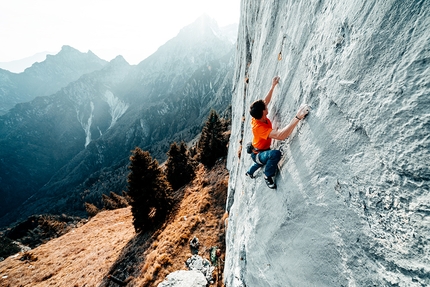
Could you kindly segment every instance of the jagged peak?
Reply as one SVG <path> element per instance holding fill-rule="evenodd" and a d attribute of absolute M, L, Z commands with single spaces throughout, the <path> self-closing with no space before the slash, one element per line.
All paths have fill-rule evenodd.
<path fill-rule="evenodd" d="M 125 64 L 129 65 L 129 64 L 122 55 L 119 55 L 117 56 L 113 59 L 110 61 L 111 66 L 113 64 L 117 65 L 120 64 Z"/>
<path fill-rule="evenodd" d="M 94 56 L 99 57 L 97 55 L 90 50 L 88 50 L 87 54 L 91 56 Z"/>
<path fill-rule="evenodd" d="M 204 35 L 207 33 L 212 30 L 213 34 L 215 35 L 219 34 L 219 27 L 217 21 L 212 18 L 206 14 L 203 14 L 192 23 L 189 25 L 182 28 L 178 34 L 178 36 L 185 35 L 183 34 L 188 35 L 193 34 L 191 35 L 198 36 Z"/>
<path fill-rule="evenodd" d="M 209 14 L 204 13 L 196 19 L 193 23 L 194 24 L 205 24 L 214 25 L 218 27 L 218 24 L 216 20 L 208 15 Z"/>
<path fill-rule="evenodd" d="M 88 52 L 82 52 L 68 45 L 63 45 L 60 51 L 55 55 L 49 55 L 49 58 L 56 57 L 56 56 L 73 55 L 85 55 L 91 57 L 95 57 L 101 59 L 89 49 Z M 48 59 L 48 56 L 47 57 Z"/>
<path fill-rule="evenodd" d="M 28 72 L 33 71 L 38 68 L 43 67 L 47 65 L 51 65 L 54 63 L 65 61 L 70 62 L 76 62 L 77 60 L 81 61 L 81 60 L 94 62 L 98 62 L 103 65 L 104 65 L 108 62 L 102 59 L 101 59 L 90 50 L 86 53 L 81 52 L 73 47 L 67 45 L 63 45 L 61 49 L 57 54 L 53 55 L 46 55 L 46 59 L 41 62 L 32 63 L 34 64 L 23 72 Z"/>
<path fill-rule="evenodd" d="M 47 55 L 46 59 L 52 59 L 65 56 L 68 55 L 80 55 L 85 54 L 76 49 L 72 47 L 67 45 L 63 45 L 61 49 L 57 54 L 53 55 Z"/>
<path fill-rule="evenodd" d="M 63 45 L 59 53 L 64 52 L 79 52 L 79 53 L 81 52 L 76 49 L 68 45 Z"/>
<path fill-rule="evenodd" d="M 123 56 L 119 55 L 118 55 L 107 64 L 104 68 L 104 70 L 115 70 L 119 71 L 131 67 L 131 65 L 125 60 Z"/>
<path fill-rule="evenodd" d="M 217 22 L 206 14 L 205 13 L 189 25 L 181 29 L 177 36 L 171 39 L 157 49 L 157 51 L 138 64 L 138 67 L 146 67 L 147 64 L 158 66 L 163 62 L 168 62 L 182 53 L 184 57 L 188 57 L 194 64 L 194 58 L 186 56 L 191 49 L 198 49 L 195 51 L 204 51 L 208 52 L 218 48 L 214 47 L 223 46 L 227 49 L 221 54 L 225 55 L 228 51 L 231 42 L 220 32 Z"/>

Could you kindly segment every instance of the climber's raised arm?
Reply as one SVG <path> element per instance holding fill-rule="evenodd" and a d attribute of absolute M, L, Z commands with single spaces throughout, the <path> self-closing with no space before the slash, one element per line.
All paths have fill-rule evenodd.
<path fill-rule="evenodd" d="M 275 77 L 274 77 L 272 81 L 272 85 L 264 100 L 264 101 L 266 105 L 267 106 L 270 102 L 272 97 L 273 91 L 275 87 L 278 83 L 280 78 L 281 77 L 277 76 Z"/>
<path fill-rule="evenodd" d="M 269 139 L 270 138 L 278 140 L 284 140 L 289 137 L 301 119 L 302 119 L 307 115 L 309 111 L 309 107 L 306 105 L 302 105 L 297 112 L 296 116 L 292 119 L 288 125 L 283 128 L 279 130 L 272 130 L 269 135 Z"/>

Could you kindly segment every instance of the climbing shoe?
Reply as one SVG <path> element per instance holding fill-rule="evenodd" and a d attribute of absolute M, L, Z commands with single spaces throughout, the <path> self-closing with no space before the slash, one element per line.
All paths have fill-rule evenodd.
<path fill-rule="evenodd" d="M 274 189 L 276 188 L 276 185 L 272 178 L 273 177 L 267 177 L 265 176 L 264 178 L 266 183 L 269 188 Z"/>
<path fill-rule="evenodd" d="M 251 177 L 249 178 L 253 179 L 256 177 L 248 172 L 246 172 L 246 176 Z"/>

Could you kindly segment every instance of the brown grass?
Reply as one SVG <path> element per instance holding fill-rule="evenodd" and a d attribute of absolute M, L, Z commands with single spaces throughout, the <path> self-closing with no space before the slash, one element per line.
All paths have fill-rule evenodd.
<path fill-rule="evenodd" d="M 95 216 L 91 221 L 79 228 L 74 229 L 61 237 L 54 239 L 26 253 L 10 257 L 0 263 L 0 286 L 70 286 L 97 286 L 108 271 L 110 267 L 116 260 L 123 247 L 135 235 L 130 208 L 106 212 L 102 212 Z"/>
<path fill-rule="evenodd" d="M 228 179 L 228 174 L 225 168 L 225 162 L 221 162 L 209 172 L 201 165 L 195 179 L 191 184 L 179 191 L 183 196 L 175 211 L 161 229 L 152 234 L 135 235 L 130 208 L 126 208 L 100 212 L 86 224 L 44 244 L 26 253 L 11 257 L 0 263 L 0 286 L 8 287 L 23 286 L 99 286 L 119 286 L 106 278 L 111 274 L 124 280 L 128 278 L 128 286 L 157 286 L 170 273 L 177 270 L 187 270 L 185 262 L 192 254 L 188 243 L 195 235 L 200 241 L 199 255 L 209 259 L 209 249 L 213 246 L 218 246 L 224 255 L 225 248 L 224 235 L 226 218 L 225 207 Z M 216 286 L 221 286 L 220 281 Z"/>
<path fill-rule="evenodd" d="M 223 216 L 225 212 L 225 206 L 228 182 L 228 174 L 224 166 L 226 163 L 221 163 L 209 172 L 201 165 L 197 173 L 196 179 L 192 183 L 183 190 L 184 196 L 177 210 L 160 232 L 154 236 L 153 241 L 145 253 L 145 259 L 140 268 L 141 275 L 136 277 L 129 286 L 156 286 L 165 279 L 168 274 L 177 270 L 187 270 L 185 262 L 192 255 L 189 243 L 194 236 L 199 239 L 200 246 L 198 252 L 200 256 L 209 259 L 209 251 L 212 246 L 218 246 L 224 254 L 225 249 Z"/>

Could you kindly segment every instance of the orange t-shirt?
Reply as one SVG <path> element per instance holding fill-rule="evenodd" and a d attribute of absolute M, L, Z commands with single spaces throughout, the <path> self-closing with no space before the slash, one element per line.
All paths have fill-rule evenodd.
<path fill-rule="evenodd" d="M 270 120 L 268 118 L 266 123 L 259 121 L 252 117 L 251 121 L 252 131 L 254 136 L 253 138 L 252 145 L 257 149 L 261 150 L 265 150 L 270 149 L 271 143 L 271 138 L 269 138 L 269 135 L 273 128 L 272 129 L 272 124 Z"/>

